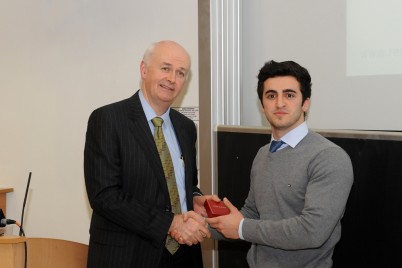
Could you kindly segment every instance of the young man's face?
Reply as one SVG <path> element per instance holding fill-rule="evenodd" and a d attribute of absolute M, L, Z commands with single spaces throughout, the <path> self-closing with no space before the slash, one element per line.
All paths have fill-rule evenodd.
<path fill-rule="evenodd" d="M 163 113 L 173 102 L 180 93 L 185 83 L 187 74 L 190 67 L 190 61 L 187 53 L 180 47 L 174 44 L 169 43 L 158 46 L 147 63 L 141 61 L 141 75 L 143 82 L 142 87 L 144 95 L 147 100 L 157 113 L 159 112 Z"/>
<path fill-rule="evenodd" d="M 280 76 L 267 79 L 264 83 L 264 87 L 262 99 L 262 102 L 265 115 L 272 128 L 272 133 L 275 139 L 278 139 L 299 125 L 304 122 L 304 112 L 307 112 L 310 106 L 310 98 L 306 99 L 302 105 L 302 95 L 299 82 L 292 76 Z"/>

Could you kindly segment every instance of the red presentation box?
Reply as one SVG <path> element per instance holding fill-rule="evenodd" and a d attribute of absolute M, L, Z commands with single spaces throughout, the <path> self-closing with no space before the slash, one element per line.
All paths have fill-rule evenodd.
<path fill-rule="evenodd" d="M 223 201 L 218 202 L 211 200 L 206 200 L 204 204 L 204 206 L 208 215 L 209 218 L 211 218 L 226 215 L 230 213 L 230 211 L 228 207 L 223 203 Z"/>

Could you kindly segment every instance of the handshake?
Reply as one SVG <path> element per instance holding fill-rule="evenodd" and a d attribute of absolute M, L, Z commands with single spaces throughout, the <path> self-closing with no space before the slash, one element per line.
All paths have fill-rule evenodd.
<path fill-rule="evenodd" d="M 175 215 L 169 229 L 168 234 L 180 244 L 195 245 L 207 238 L 211 238 L 211 233 L 208 228 L 208 222 L 211 227 L 215 228 L 224 235 L 227 233 L 226 227 L 229 226 L 234 230 L 230 230 L 233 234 L 227 234 L 229 237 L 238 238 L 238 225 L 243 217 L 239 211 L 225 198 L 224 203 L 227 207 L 223 207 L 223 211 L 219 214 L 224 216 L 208 218 L 209 213 L 211 217 L 211 207 L 207 206 L 208 210 L 208 214 L 204 204 L 207 200 L 211 201 L 219 202 L 221 201 L 217 195 L 206 195 L 204 196 L 195 196 L 193 199 L 194 207 L 194 211 L 189 211 L 185 213 Z M 221 205 L 216 207 L 217 210 L 222 209 Z"/>

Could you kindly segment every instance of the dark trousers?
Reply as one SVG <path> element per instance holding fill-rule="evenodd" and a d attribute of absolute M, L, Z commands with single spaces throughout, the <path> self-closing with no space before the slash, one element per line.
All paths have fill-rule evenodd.
<path fill-rule="evenodd" d="M 160 268 L 203 268 L 201 249 L 200 244 L 193 246 L 181 245 L 177 252 L 172 255 L 168 250 L 164 249 L 159 267 Z"/>

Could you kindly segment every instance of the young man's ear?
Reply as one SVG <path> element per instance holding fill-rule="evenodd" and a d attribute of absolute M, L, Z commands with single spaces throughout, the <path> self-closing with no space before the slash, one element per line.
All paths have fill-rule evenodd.
<path fill-rule="evenodd" d="M 311 102 L 310 98 L 307 98 L 304 102 L 302 106 L 303 113 L 304 111 L 305 113 L 308 112 L 308 111 L 310 107 Z"/>

